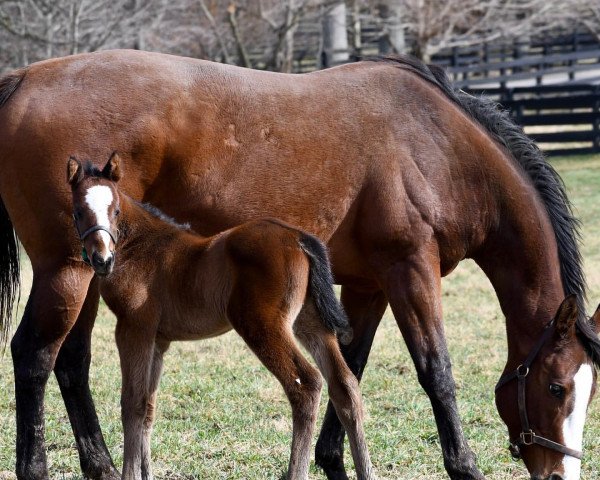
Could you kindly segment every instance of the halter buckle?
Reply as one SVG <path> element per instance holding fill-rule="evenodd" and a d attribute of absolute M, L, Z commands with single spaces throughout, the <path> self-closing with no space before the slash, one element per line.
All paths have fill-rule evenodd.
<path fill-rule="evenodd" d="M 527 446 L 533 444 L 536 435 L 535 434 L 532 430 L 527 431 L 529 432 L 521 432 L 520 437 L 520 443 Z"/>

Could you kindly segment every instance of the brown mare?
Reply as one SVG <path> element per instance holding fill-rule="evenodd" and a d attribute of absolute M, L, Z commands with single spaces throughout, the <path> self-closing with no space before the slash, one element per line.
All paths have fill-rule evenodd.
<path fill-rule="evenodd" d="M 490 102 L 453 91 L 443 72 L 405 57 L 355 63 L 305 75 L 286 75 L 146 52 L 110 51 L 45 61 L 11 73 L 0 80 L 0 194 L 8 215 L 2 213 L 1 274 L 5 332 L 16 278 L 14 229 L 33 263 L 34 279 L 26 310 L 11 344 L 15 372 L 17 420 L 17 473 L 20 478 L 48 478 L 44 445 L 43 400 L 45 383 L 54 368 L 77 441 L 83 471 L 90 478 L 119 478 L 102 438 L 88 384 L 90 338 L 99 298 L 98 279 L 82 260 L 72 226 L 70 193 L 64 181 L 64 160 L 72 154 L 102 164 L 114 149 L 121 154 L 127 174 L 119 187 L 132 198 L 151 203 L 207 236 L 253 219 L 273 216 L 314 234 L 329 245 L 335 281 L 342 285 L 342 301 L 354 331 L 353 341 L 341 349 L 352 370 L 361 378 L 378 324 L 389 302 L 415 364 L 420 382 L 430 398 L 448 475 L 456 479 L 483 479 L 462 429 L 455 397 L 455 387 L 443 327 L 440 281 L 464 258 L 474 258 L 493 284 L 506 320 L 508 355 L 505 372 L 513 372 L 537 343 L 567 294 L 576 294 L 578 309 L 566 309 L 568 332 L 550 337 L 532 366 L 525 387 L 529 422 L 536 433 L 578 451 L 583 415 L 573 424 L 575 376 L 600 353 L 596 334 L 583 314 L 585 287 L 574 220 L 560 179 L 530 139 Z M 536 444 L 519 448 L 532 478 L 577 478 L 580 461 L 559 451 Z M 342 459 L 343 429 L 330 405 L 315 456 L 330 479 L 347 479 Z M 516 381 L 510 381 L 497 391 L 498 409 L 515 444 L 521 432 Z"/>
<path fill-rule="evenodd" d="M 352 339 L 348 321 L 335 296 L 331 271 L 325 247 L 314 237 L 273 220 L 255 220 L 210 237 L 201 237 L 167 219 L 156 209 L 138 203 L 119 191 L 116 184 L 122 176 L 119 157 L 114 153 L 102 171 L 71 158 L 68 163 L 67 177 L 72 189 L 74 218 L 88 260 L 100 278 L 100 291 L 107 304 L 117 317 L 116 340 L 121 361 L 122 379 L 121 405 L 125 442 L 122 479 L 151 479 L 150 439 L 164 354 L 172 341 L 214 337 L 234 328 L 262 362 L 280 381 L 292 407 L 293 439 L 287 479 L 308 479 L 311 440 L 318 411 L 322 379 L 317 370 L 306 360 L 294 340 L 295 335 L 311 354 L 327 382 L 330 397 L 349 438 L 359 480 L 375 479 L 363 433 L 362 402 L 357 380 L 346 364 L 339 349 L 336 332 L 345 345 Z"/>

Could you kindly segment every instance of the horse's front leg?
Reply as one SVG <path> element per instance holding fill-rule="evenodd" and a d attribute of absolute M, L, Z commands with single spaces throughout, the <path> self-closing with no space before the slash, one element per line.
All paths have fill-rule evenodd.
<path fill-rule="evenodd" d="M 455 384 L 451 369 L 451 363 L 444 333 L 441 303 L 441 284 L 439 259 L 436 246 L 427 246 L 409 257 L 387 269 L 383 281 L 388 298 L 397 322 L 415 364 L 419 381 L 429 397 L 431 402 L 442 447 L 445 467 L 451 479 L 484 479 L 483 475 L 477 469 L 474 455 L 467 443 L 462 428 L 456 401 Z"/>
<path fill-rule="evenodd" d="M 123 471 L 122 480 L 149 480 L 149 473 L 147 468 L 143 472 L 142 461 L 144 425 L 148 412 L 148 405 L 150 401 L 150 387 L 155 350 L 154 333 L 141 322 L 137 323 L 118 319 L 116 331 L 116 341 L 119 352 L 122 376 L 121 407 L 121 413 L 124 437 Z"/>
<path fill-rule="evenodd" d="M 47 381 L 55 363 L 56 357 L 63 341 L 76 320 L 84 301 L 88 285 L 93 273 L 83 265 L 56 265 L 52 267 L 40 268 L 32 261 L 34 273 L 32 288 L 22 320 L 11 342 L 11 349 L 14 367 L 17 427 L 16 451 L 17 455 L 16 470 L 18 479 L 37 480 L 48 478 L 44 440 L 44 394 Z"/>
<path fill-rule="evenodd" d="M 81 467 L 86 478 L 115 480 L 121 477 L 115 468 L 107 448 L 102 434 L 89 386 L 89 373 L 91 357 L 91 335 L 97 312 L 99 297 L 98 280 L 95 276 L 90 285 L 84 305 L 74 326 L 69 333 L 59 351 L 54 369 L 61 391 L 77 443 Z"/>
<path fill-rule="evenodd" d="M 370 352 L 374 336 L 387 306 L 387 299 L 381 290 L 373 290 L 355 289 L 345 285 L 342 289 L 341 300 L 353 330 L 354 335 L 350 345 L 340 345 L 343 356 L 351 370 L 360 381 Z M 327 409 L 320 435 L 316 445 L 315 462 L 323 469 L 329 480 L 347 480 L 343 457 L 345 432 L 330 399 Z"/>

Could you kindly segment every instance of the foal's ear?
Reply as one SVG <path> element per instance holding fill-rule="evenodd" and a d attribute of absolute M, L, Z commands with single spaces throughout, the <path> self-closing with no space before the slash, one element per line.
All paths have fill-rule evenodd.
<path fill-rule="evenodd" d="M 555 323 L 556 331 L 560 337 L 564 339 L 575 332 L 575 324 L 578 317 L 579 311 L 577 303 L 577 297 L 574 293 L 565 298 L 558 309 L 555 319 Z"/>
<path fill-rule="evenodd" d="M 121 177 L 121 161 L 120 157 L 117 152 L 113 152 L 107 163 L 102 171 L 102 176 L 117 183 Z"/>
<path fill-rule="evenodd" d="M 83 176 L 83 169 L 81 164 L 75 157 L 71 156 L 68 161 L 67 166 L 67 180 L 70 185 L 74 186 L 82 180 Z"/>

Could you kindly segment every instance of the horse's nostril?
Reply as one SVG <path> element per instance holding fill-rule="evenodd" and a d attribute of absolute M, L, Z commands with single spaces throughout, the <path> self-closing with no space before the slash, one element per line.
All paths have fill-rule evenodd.
<path fill-rule="evenodd" d="M 103 257 L 96 252 L 94 252 L 92 258 L 93 264 L 99 266 L 103 266 L 105 263 Z"/>
<path fill-rule="evenodd" d="M 564 478 L 561 474 L 555 473 L 554 473 L 550 475 L 547 480 L 564 480 Z"/>

